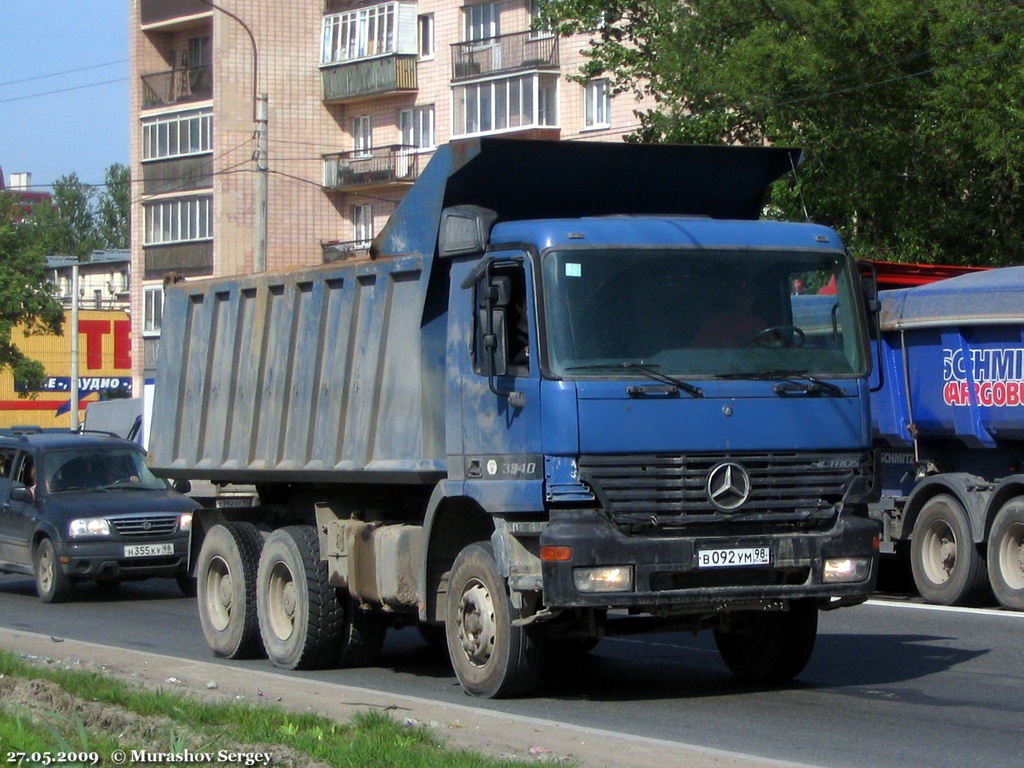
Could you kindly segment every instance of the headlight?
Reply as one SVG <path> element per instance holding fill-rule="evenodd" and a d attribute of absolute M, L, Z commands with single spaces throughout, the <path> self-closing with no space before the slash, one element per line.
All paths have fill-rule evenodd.
<path fill-rule="evenodd" d="M 867 580 L 870 574 L 872 557 L 854 557 L 852 558 L 837 558 L 827 559 L 824 564 L 823 579 L 824 583 L 855 583 Z"/>
<path fill-rule="evenodd" d="M 605 566 L 603 567 L 575 568 L 573 571 L 574 585 L 579 592 L 593 593 L 620 592 L 632 591 L 633 585 L 633 568 L 629 566 Z"/>
<path fill-rule="evenodd" d="M 108 521 L 104 518 L 84 518 L 72 520 L 69 525 L 69 533 L 71 537 L 92 536 L 106 536 L 110 535 L 110 526 Z"/>
<path fill-rule="evenodd" d="M 179 530 L 185 532 L 190 531 L 193 517 L 193 513 L 189 512 L 190 513 L 184 513 L 179 516 Z"/>

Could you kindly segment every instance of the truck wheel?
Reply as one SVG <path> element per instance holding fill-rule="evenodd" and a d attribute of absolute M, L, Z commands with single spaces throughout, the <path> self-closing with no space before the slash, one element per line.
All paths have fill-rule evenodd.
<path fill-rule="evenodd" d="M 361 667 L 372 666 L 377 663 L 383 648 L 389 623 L 386 616 L 378 612 L 360 609 L 357 601 L 342 590 L 336 590 L 339 595 L 345 595 L 345 618 L 344 631 L 340 651 L 337 657 L 338 664 L 344 667 Z"/>
<path fill-rule="evenodd" d="M 715 638 L 721 657 L 729 669 L 742 681 L 760 684 L 781 684 L 789 681 L 804 669 L 812 654 L 817 634 L 818 612 L 814 603 L 809 601 L 796 601 L 791 603 L 788 611 L 747 613 L 735 619 L 727 630 L 715 630 Z"/>
<path fill-rule="evenodd" d="M 990 583 L 998 601 L 1005 608 L 1017 611 L 1024 611 L 1024 498 L 1015 498 L 1004 504 L 995 517 L 990 535 L 988 549 L 988 571 Z"/>
<path fill-rule="evenodd" d="M 45 603 L 55 603 L 64 602 L 70 599 L 73 593 L 73 583 L 61 567 L 54 545 L 49 538 L 44 538 L 39 542 L 34 553 L 34 573 L 38 595 Z"/>
<path fill-rule="evenodd" d="M 275 530 L 266 541 L 260 558 L 257 579 L 257 611 L 263 643 L 268 656 L 275 666 L 287 669 L 314 669 L 330 665 L 336 660 L 344 637 L 345 621 L 345 607 L 338 597 L 338 590 L 328 584 L 327 563 L 320 558 L 318 533 L 313 526 L 296 525 Z"/>
<path fill-rule="evenodd" d="M 915 583 L 919 592 L 928 602 L 943 605 L 968 605 L 977 601 L 984 589 L 986 581 L 984 562 L 974 543 L 966 513 L 962 505 L 953 496 L 942 494 L 927 501 L 921 510 L 913 530 L 911 544 L 911 564 Z"/>
<path fill-rule="evenodd" d="M 450 659 L 456 674 L 464 690 L 471 695 L 487 698 L 503 698 L 526 694 L 537 685 L 543 664 L 544 638 L 534 627 L 518 627 L 513 625 L 512 606 L 504 579 L 499 575 L 490 543 L 478 543 L 467 546 L 456 558 L 449 580 L 446 609 L 446 633 Z"/>
<path fill-rule="evenodd" d="M 215 656 L 234 659 L 249 658 L 262 655 L 263 650 L 260 638 L 256 607 L 256 573 L 263 541 L 259 530 L 250 523 L 229 522 L 212 527 L 204 539 L 197 565 L 197 601 L 202 629 L 208 645 Z"/>

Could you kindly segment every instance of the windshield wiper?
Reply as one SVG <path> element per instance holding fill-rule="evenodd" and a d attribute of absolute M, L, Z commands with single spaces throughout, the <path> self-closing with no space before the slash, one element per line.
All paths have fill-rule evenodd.
<path fill-rule="evenodd" d="M 795 379 L 799 381 L 781 381 L 772 389 L 779 394 L 789 394 L 794 393 L 812 395 L 822 393 L 837 397 L 846 397 L 846 391 L 831 382 L 823 381 L 802 370 L 770 369 L 762 371 L 717 374 L 715 378 L 725 380 L 736 379 L 759 380 L 765 381 Z"/>
<path fill-rule="evenodd" d="M 649 379 L 667 384 L 691 395 L 696 398 L 703 398 L 703 392 L 701 388 L 659 371 L 655 365 L 632 361 L 625 361 L 618 363 L 597 364 L 567 367 L 567 371 L 596 370 L 615 370 L 619 369 L 640 371 Z M 638 392 L 629 392 L 629 394 L 642 394 Z"/>

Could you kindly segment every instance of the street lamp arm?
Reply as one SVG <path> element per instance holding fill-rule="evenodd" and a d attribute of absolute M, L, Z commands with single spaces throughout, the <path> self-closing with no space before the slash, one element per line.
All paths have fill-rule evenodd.
<path fill-rule="evenodd" d="M 232 12 L 218 5 L 210 0 L 199 0 L 204 4 L 226 15 L 241 25 L 247 34 L 250 40 L 253 52 L 253 81 L 252 86 L 253 100 L 254 120 L 258 120 L 257 104 L 258 78 L 258 47 L 254 36 L 250 28 L 242 19 Z"/>

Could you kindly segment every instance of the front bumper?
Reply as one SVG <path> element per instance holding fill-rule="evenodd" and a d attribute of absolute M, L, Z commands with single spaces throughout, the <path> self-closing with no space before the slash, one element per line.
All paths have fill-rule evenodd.
<path fill-rule="evenodd" d="M 130 540 L 75 541 L 63 543 L 58 552 L 59 561 L 66 575 L 74 580 L 104 579 L 119 580 L 144 579 L 154 577 L 172 577 L 188 570 L 188 535 L 178 535 L 171 539 L 164 538 L 153 542 Z M 159 544 L 173 543 L 173 554 L 163 555 L 125 557 L 125 545 Z"/>
<path fill-rule="evenodd" d="M 540 548 L 570 548 L 571 558 L 560 561 L 542 560 L 543 602 L 549 609 L 586 607 L 623 609 L 669 615 L 723 609 L 742 604 L 810 598 L 826 603 L 857 604 L 872 594 L 877 579 L 878 523 L 866 517 L 840 513 L 831 528 L 824 530 L 755 534 L 731 537 L 657 534 L 632 536 L 614 527 L 594 512 L 579 511 L 555 517 L 541 535 Z M 575 569 L 622 565 L 633 569 L 632 589 L 620 592 L 580 592 L 574 581 Z M 698 566 L 698 554 L 707 549 L 766 548 L 771 552 L 769 565 L 709 568 Z M 867 558 L 871 564 L 866 580 L 851 583 L 825 583 L 824 562 L 834 558 Z"/>

